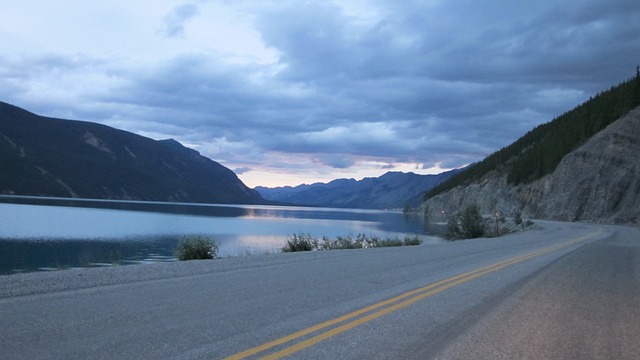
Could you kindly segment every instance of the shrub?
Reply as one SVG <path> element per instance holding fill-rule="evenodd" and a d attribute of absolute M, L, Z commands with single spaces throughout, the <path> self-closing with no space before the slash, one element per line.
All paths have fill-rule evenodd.
<path fill-rule="evenodd" d="M 386 239 L 380 242 L 379 245 L 381 247 L 394 247 L 403 246 L 404 244 L 405 243 L 401 240 L 397 238 L 393 239 Z"/>
<path fill-rule="evenodd" d="M 423 242 L 417 235 L 411 236 L 407 236 L 402 240 L 397 238 L 393 239 L 382 239 L 376 236 L 370 236 L 360 233 L 354 239 L 352 235 L 344 236 L 338 236 L 334 241 L 324 235 L 321 243 L 314 237 L 308 234 L 294 234 L 286 243 L 282 250 L 284 252 L 308 251 L 317 250 L 333 250 L 356 249 L 376 247 L 409 246 L 419 245 Z"/>
<path fill-rule="evenodd" d="M 515 211 L 512 216 L 513 218 L 514 223 L 516 226 L 520 226 L 523 222 L 523 215 L 522 210 L 519 209 Z"/>
<path fill-rule="evenodd" d="M 322 242 L 317 249 L 322 250 L 331 250 L 333 245 L 333 242 L 328 237 L 324 236 L 323 235 Z"/>
<path fill-rule="evenodd" d="M 183 237 L 178 244 L 176 252 L 176 256 L 180 261 L 204 259 L 212 259 L 217 256 L 218 246 L 209 238 L 201 236 L 190 236 L 186 237 Z"/>
<path fill-rule="evenodd" d="M 461 230 L 463 235 L 467 238 L 476 238 L 484 236 L 486 230 L 486 226 L 484 220 L 481 215 L 479 209 L 478 205 L 471 205 L 466 208 L 461 217 L 460 222 Z"/>
<path fill-rule="evenodd" d="M 450 240 L 455 240 L 464 238 L 463 237 L 460 229 L 459 222 L 459 218 L 457 215 L 453 215 L 448 217 L 447 222 L 447 227 L 446 238 Z"/>
<path fill-rule="evenodd" d="M 406 236 L 404 239 L 404 246 L 415 246 L 420 245 L 422 244 L 422 240 L 417 236 L 409 237 L 411 236 Z"/>
<path fill-rule="evenodd" d="M 373 236 L 367 237 L 367 236 L 363 234 L 359 234 L 358 236 L 359 244 L 360 242 L 360 247 L 365 248 L 377 247 L 381 246 L 380 244 L 385 241 L 383 239 L 377 236 Z"/>
<path fill-rule="evenodd" d="M 447 237 L 454 240 L 459 239 L 467 239 L 483 237 L 486 232 L 486 225 L 480 213 L 479 207 L 476 205 L 469 205 L 462 214 L 449 218 L 447 225 L 448 229 Z"/>
<path fill-rule="evenodd" d="M 285 245 L 282 249 L 283 252 L 292 252 L 307 251 L 311 251 L 318 248 L 318 243 L 317 239 L 309 234 L 299 233 L 301 234 L 294 234 L 291 239 L 287 241 Z"/>
<path fill-rule="evenodd" d="M 338 236 L 336 241 L 334 242 L 333 243 L 332 249 L 340 250 L 349 249 L 355 249 L 359 247 L 356 244 L 353 240 L 351 236 L 344 237 Z"/>

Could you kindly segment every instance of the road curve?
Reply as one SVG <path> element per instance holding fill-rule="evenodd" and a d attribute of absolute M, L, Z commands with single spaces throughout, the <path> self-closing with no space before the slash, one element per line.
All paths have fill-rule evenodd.
<path fill-rule="evenodd" d="M 502 358 L 638 358 L 639 312 L 636 305 L 640 294 L 640 232 L 637 228 L 549 222 L 538 222 L 540 229 L 494 239 L 483 239 L 414 247 L 285 254 L 191 262 L 0 276 L 0 344 L 3 359 L 98 358 L 248 359 L 257 358 L 347 359 Z"/>
<path fill-rule="evenodd" d="M 640 231 L 636 228 L 617 227 L 610 237 L 584 246 L 539 271 L 479 323 L 467 330 L 465 335 L 450 341 L 448 348 L 436 357 L 444 359 L 620 359 L 640 359 Z M 424 354 L 434 358 L 433 353 L 426 350 Z"/>

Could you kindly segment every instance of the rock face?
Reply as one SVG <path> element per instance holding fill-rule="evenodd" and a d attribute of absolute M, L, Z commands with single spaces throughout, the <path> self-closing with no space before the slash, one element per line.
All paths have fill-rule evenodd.
<path fill-rule="evenodd" d="M 443 211 L 456 212 L 471 204 L 478 204 L 484 213 L 493 214 L 497 209 L 507 216 L 518 209 L 524 211 L 525 217 L 552 219 L 570 221 L 592 221 L 618 223 L 640 223 L 640 106 L 596 134 L 580 147 L 564 157 L 554 172 L 530 184 L 514 186 L 508 184 L 505 175 L 494 172 L 487 175 L 479 182 L 465 187 L 459 187 L 430 199 L 422 205 L 433 213 Z"/>

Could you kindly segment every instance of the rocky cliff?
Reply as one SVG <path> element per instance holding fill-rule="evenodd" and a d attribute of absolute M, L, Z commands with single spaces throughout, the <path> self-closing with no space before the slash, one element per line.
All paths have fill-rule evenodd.
<path fill-rule="evenodd" d="M 598 133 L 581 146 L 564 157 L 553 172 L 532 183 L 516 186 L 508 184 L 507 175 L 492 171 L 473 184 L 458 187 L 427 200 L 422 206 L 432 213 L 447 212 L 456 212 L 471 204 L 477 204 L 485 214 L 493 214 L 497 209 L 507 216 L 518 210 L 523 210 L 525 217 L 551 219 L 570 221 L 589 221 L 619 223 L 640 223 L 640 150 L 640 107 L 633 110 Z"/>

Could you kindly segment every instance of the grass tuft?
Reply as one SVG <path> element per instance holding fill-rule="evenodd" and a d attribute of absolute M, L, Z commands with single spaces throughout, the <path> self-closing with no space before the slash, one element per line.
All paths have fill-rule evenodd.
<path fill-rule="evenodd" d="M 334 240 L 324 236 L 321 241 L 317 238 L 309 234 L 294 234 L 286 243 L 282 250 L 284 252 L 308 251 L 319 250 L 333 250 L 356 249 L 379 247 L 412 246 L 419 245 L 423 242 L 417 235 L 411 236 L 407 236 L 403 239 L 393 238 L 385 239 L 375 236 L 368 236 L 365 234 L 358 234 L 355 238 L 351 235 L 347 236 L 339 236 Z"/>

